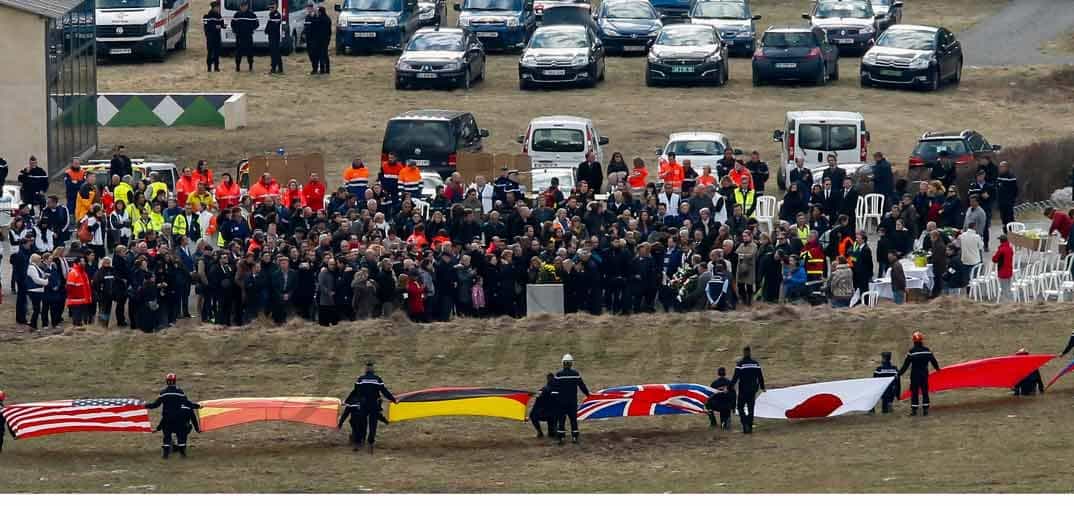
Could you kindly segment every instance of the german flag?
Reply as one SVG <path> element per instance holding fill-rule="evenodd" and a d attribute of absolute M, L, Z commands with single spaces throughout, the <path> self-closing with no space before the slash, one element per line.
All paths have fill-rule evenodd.
<path fill-rule="evenodd" d="M 202 408 L 198 410 L 198 414 L 202 431 L 210 431 L 240 424 L 262 421 L 289 421 L 331 428 L 335 428 L 341 403 L 340 399 L 327 397 L 274 397 L 270 398 L 235 398 L 200 401 Z"/>
<path fill-rule="evenodd" d="M 498 417 L 521 421 L 525 421 L 527 405 L 534 394 L 528 391 L 498 388 L 464 387 L 446 387 L 429 389 L 405 393 L 396 397 L 399 403 L 391 405 L 388 414 L 389 421 L 394 422 L 437 416 L 477 416 Z"/>

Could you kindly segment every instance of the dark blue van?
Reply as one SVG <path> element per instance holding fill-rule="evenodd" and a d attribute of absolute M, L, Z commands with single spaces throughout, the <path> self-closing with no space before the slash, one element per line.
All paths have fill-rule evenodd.
<path fill-rule="evenodd" d="M 360 52 L 401 51 L 412 34 L 423 25 L 418 0 L 346 0 L 343 4 L 335 4 L 335 10 L 339 12 L 336 33 L 336 52 L 341 54 L 345 52 L 355 53 Z"/>
<path fill-rule="evenodd" d="M 462 4 L 454 3 L 454 9 L 460 12 L 458 23 L 460 27 L 468 29 L 477 36 L 487 50 L 522 50 L 538 24 L 533 9 L 533 0 L 464 0 Z"/>

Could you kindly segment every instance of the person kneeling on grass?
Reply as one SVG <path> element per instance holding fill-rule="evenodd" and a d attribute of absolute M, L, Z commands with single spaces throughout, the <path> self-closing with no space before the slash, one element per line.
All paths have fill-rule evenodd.
<path fill-rule="evenodd" d="M 546 383 L 539 391 L 529 415 L 529 419 L 537 432 L 537 438 L 543 438 L 544 434 L 541 428 L 541 422 L 546 422 L 548 435 L 550 437 L 555 435 L 556 412 L 553 403 L 552 390 L 555 379 L 552 373 L 546 374 Z"/>
<path fill-rule="evenodd" d="M 726 376 L 726 369 L 720 366 L 717 371 L 717 378 L 710 386 L 717 392 L 706 401 L 706 410 L 710 423 L 710 428 L 714 428 L 718 425 L 714 413 L 719 413 L 719 426 L 724 430 L 730 430 L 731 426 L 731 413 L 736 403 L 736 395 L 735 390 L 731 382 Z"/>

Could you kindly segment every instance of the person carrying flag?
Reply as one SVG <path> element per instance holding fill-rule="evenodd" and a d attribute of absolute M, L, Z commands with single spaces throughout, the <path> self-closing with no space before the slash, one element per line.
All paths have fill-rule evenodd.
<path fill-rule="evenodd" d="M 765 391 L 763 372 L 759 363 L 751 357 L 751 348 L 747 345 L 743 350 L 743 357 L 737 362 L 731 382 L 732 387 L 738 386 L 737 408 L 744 434 L 752 434 L 753 426 L 753 417 L 756 397 L 759 391 Z"/>
<path fill-rule="evenodd" d="M 559 446 L 564 443 L 566 431 L 566 420 L 570 420 L 572 443 L 578 444 L 580 435 L 577 419 L 577 394 L 579 390 L 587 397 L 590 393 L 580 373 L 573 368 L 574 362 L 572 355 L 568 353 L 562 357 L 562 369 L 553 375 L 551 396 L 555 400 L 556 412 L 556 435 Z"/>
<path fill-rule="evenodd" d="M 146 409 L 154 409 L 162 406 L 162 419 L 156 430 L 163 431 L 162 458 L 167 459 L 174 448 L 182 457 L 186 456 L 187 437 L 189 433 L 191 424 L 190 419 L 197 416 L 191 411 L 202 407 L 189 400 L 183 390 L 177 386 L 177 376 L 173 373 L 169 373 L 165 376 L 166 386 L 155 401 L 146 404 Z M 173 433 L 177 438 L 177 443 L 173 445 Z M 200 430 L 195 421 L 195 426 Z"/>
<path fill-rule="evenodd" d="M 1072 332 L 1070 337 L 1068 343 L 1060 355 L 1064 356 L 1072 350 L 1074 350 L 1074 332 Z"/>
<path fill-rule="evenodd" d="M 546 375 L 546 383 L 539 391 L 529 415 L 529 419 L 537 432 L 537 438 L 543 438 L 544 434 L 541 429 L 541 421 L 547 422 L 547 430 L 549 438 L 555 436 L 556 421 L 555 410 L 553 404 L 554 400 L 551 395 L 554 381 L 554 376 L 551 372 Z"/>
<path fill-rule="evenodd" d="M 894 378 L 882 395 L 881 400 L 881 413 L 892 413 L 892 404 L 897 395 L 901 392 L 901 384 L 898 369 L 894 367 L 891 361 L 891 352 L 886 351 L 881 353 L 882 363 L 874 369 L 873 378 L 889 377 Z"/>
<path fill-rule="evenodd" d="M 1045 388 L 1039 368 L 1028 375 L 1017 384 L 1013 390 L 1013 394 L 1017 396 L 1032 396 L 1038 393 L 1043 394 Z M 1029 355 L 1027 348 L 1022 348 L 1017 351 L 1015 355 Z"/>
<path fill-rule="evenodd" d="M 720 366 L 717 371 L 717 378 L 709 385 L 717 392 L 706 401 L 706 409 L 710 424 L 710 428 L 714 428 L 718 425 L 714 413 L 719 413 L 719 426 L 724 430 L 730 430 L 731 414 L 736 402 L 736 394 L 733 386 L 731 382 L 726 376 L 726 369 Z"/>
<path fill-rule="evenodd" d="M 0 389 L 0 453 L 2 453 L 4 440 L 5 436 L 5 431 L 9 430 L 7 426 L 6 421 L 3 414 L 3 404 L 6 399 L 6 395 L 4 391 Z M 14 432 L 12 432 L 13 438 L 14 436 Z"/>
<path fill-rule="evenodd" d="M 928 367 L 931 363 L 937 372 L 941 369 L 932 352 L 923 344 L 924 334 L 916 330 L 912 335 L 913 346 L 908 352 L 903 364 L 898 372 L 900 376 L 910 369 L 911 412 L 909 416 L 917 416 L 917 409 L 921 407 L 923 416 L 928 416 L 930 402 L 928 390 Z"/>
<path fill-rule="evenodd" d="M 357 408 L 352 411 L 352 416 L 357 415 L 356 433 L 354 437 L 357 448 L 361 447 L 368 431 L 369 452 L 373 454 L 376 434 L 377 423 L 381 418 L 381 395 L 394 403 L 398 402 L 385 385 L 383 381 L 374 371 L 374 363 L 370 360 L 366 365 L 365 373 L 356 379 L 353 390 L 348 397 L 349 404 L 353 405 L 356 399 L 358 403 Z"/>

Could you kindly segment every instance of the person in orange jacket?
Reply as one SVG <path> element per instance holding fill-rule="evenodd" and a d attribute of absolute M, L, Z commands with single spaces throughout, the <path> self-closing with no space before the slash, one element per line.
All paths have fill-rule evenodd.
<path fill-rule="evenodd" d="M 359 201 L 364 201 L 365 197 L 365 193 L 369 186 L 369 170 L 360 158 L 354 158 L 349 166 L 344 171 L 342 177 L 344 186 L 347 191 L 359 199 Z"/>
<path fill-rule="evenodd" d="M 212 188 L 214 185 L 213 171 L 207 166 L 206 160 L 199 160 L 193 175 L 197 182 L 200 182 L 205 184 L 207 188 Z"/>
<path fill-rule="evenodd" d="M 712 168 L 709 164 L 702 167 L 703 172 L 697 179 L 696 183 L 697 187 L 703 187 L 716 186 L 717 182 L 716 178 L 712 173 Z"/>
<path fill-rule="evenodd" d="M 271 197 L 280 195 L 280 187 L 276 180 L 272 177 L 270 173 L 265 172 L 261 178 L 249 188 L 248 194 L 255 202 L 260 203 L 264 202 Z"/>
<path fill-rule="evenodd" d="M 677 190 L 681 189 L 682 183 L 685 176 L 685 170 L 682 165 L 677 162 L 675 153 L 668 153 L 666 162 L 661 160 L 659 170 L 659 177 L 663 180 L 664 184 Z"/>
<path fill-rule="evenodd" d="M 746 166 L 736 160 L 734 167 L 730 172 L 728 177 L 731 177 L 732 181 L 737 182 L 739 187 L 745 189 L 754 190 L 752 175 Z M 747 186 L 744 188 L 744 182 Z"/>
<path fill-rule="evenodd" d="M 398 180 L 402 196 L 408 194 L 411 199 L 422 199 L 422 178 L 420 170 L 415 164 L 413 160 L 408 160 L 407 163 L 400 171 Z"/>
<path fill-rule="evenodd" d="M 239 185 L 235 183 L 230 174 L 225 173 L 222 177 L 222 181 L 215 189 L 215 197 L 219 208 L 222 210 L 230 209 L 238 206 L 240 198 L 240 189 Z"/>
<path fill-rule="evenodd" d="M 324 209 L 324 199 L 326 192 L 326 188 L 323 182 L 321 182 L 317 173 L 311 173 L 307 182 L 303 187 L 303 193 L 305 201 L 305 205 L 309 207 L 315 213 Z"/>
<path fill-rule="evenodd" d="M 300 207 L 306 207 L 306 199 L 301 189 L 298 184 L 297 180 L 291 179 L 288 183 L 286 190 L 284 190 L 282 204 L 285 207 L 290 208 L 291 204 L 296 200 L 300 203 Z"/>
<path fill-rule="evenodd" d="M 85 323 L 91 323 L 93 318 L 92 309 L 92 290 L 88 276 L 85 271 L 81 257 L 76 257 L 71 263 L 66 280 L 66 304 L 70 310 L 73 324 L 77 327 L 81 327 Z"/>
<path fill-rule="evenodd" d="M 633 158 L 633 166 L 628 177 L 628 183 L 633 193 L 634 192 L 639 193 L 643 192 L 646 185 L 649 173 L 647 168 L 645 166 L 644 161 L 640 158 Z"/>
<path fill-rule="evenodd" d="M 83 184 L 76 194 L 76 200 L 74 216 L 76 222 L 81 220 L 90 210 L 92 206 L 96 201 L 96 192 L 95 187 L 89 182 Z"/>
<path fill-rule="evenodd" d="M 193 175 L 193 171 L 188 167 L 182 169 L 182 173 L 175 185 L 176 199 L 178 207 L 182 208 L 186 206 L 187 197 L 197 191 L 198 179 Z"/>

